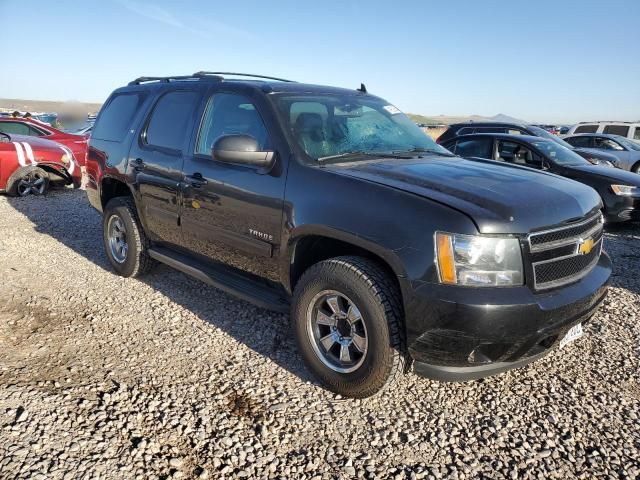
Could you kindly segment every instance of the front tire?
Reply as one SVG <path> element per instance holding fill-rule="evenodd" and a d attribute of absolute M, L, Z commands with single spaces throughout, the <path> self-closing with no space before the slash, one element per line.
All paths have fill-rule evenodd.
<path fill-rule="evenodd" d="M 300 353 L 309 369 L 327 389 L 346 397 L 363 398 L 376 394 L 394 382 L 404 371 L 406 357 L 404 353 L 402 329 L 402 309 L 398 287 L 390 276 L 376 263 L 364 258 L 348 256 L 330 259 L 315 264 L 304 273 L 296 285 L 293 298 L 291 318 Z"/>
<path fill-rule="evenodd" d="M 32 166 L 20 170 L 10 177 L 7 183 L 7 195 L 17 197 L 25 197 L 31 195 L 44 195 L 48 191 L 50 182 L 49 175 L 46 171 L 41 168 Z"/>
<path fill-rule="evenodd" d="M 139 221 L 135 205 L 131 197 L 117 197 L 110 200 L 104 209 L 103 224 L 103 238 L 105 250 L 108 258 L 116 273 L 124 277 L 137 277 L 143 275 L 151 269 L 154 263 L 148 254 L 149 242 Z"/>

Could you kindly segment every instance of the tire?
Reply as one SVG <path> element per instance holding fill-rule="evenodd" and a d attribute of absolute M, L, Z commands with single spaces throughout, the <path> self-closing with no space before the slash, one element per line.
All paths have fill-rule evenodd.
<path fill-rule="evenodd" d="M 125 277 L 138 277 L 148 272 L 155 263 L 148 255 L 149 242 L 139 221 L 134 201 L 131 197 L 117 197 L 110 200 L 105 207 L 103 219 L 103 241 L 106 254 L 112 266 L 118 275 Z"/>
<path fill-rule="evenodd" d="M 300 353 L 307 367 L 326 388 L 345 397 L 362 398 L 372 396 L 395 382 L 398 377 L 404 373 L 406 358 L 403 345 L 402 312 L 400 294 L 396 285 L 386 272 L 374 262 L 361 257 L 345 256 L 322 261 L 312 266 L 302 275 L 295 288 L 293 297 L 291 319 Z M 347 351 L 343 358 L 343 347 Z"/>
<path fill-rule="evenodd" d="M 7 183 L 7 195 L 15 197 L 25 197 L 31 195 L 45 195 L 49 189 L 50 181 L 49 175 L 46 171 L 38 167 L 32 166 L 23 168 L 14 173 L 9 179 Z"/>
<path fill-rule="evenodd" d="M 631 169 L 631 170 L 633 173 L 640 174 L 640 162 L 637 162 Z"/>

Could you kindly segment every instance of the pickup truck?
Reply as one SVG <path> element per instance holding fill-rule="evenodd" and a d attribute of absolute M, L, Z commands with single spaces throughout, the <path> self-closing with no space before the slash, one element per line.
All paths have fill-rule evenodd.
<path fill-rule="evenodd" d="M 367 92 L 366 87 L 347 89 L 298 83 L 264 76 L 201 72 L 191 75 L 168 77 L 141 77 L 114 91 L 98 115 L 90 141 L 85 176 L 89 202 L 103 214 L 103 238 L 107 257 L 117 273 L 128 278 L 143 275 L 158 261 L 259 306 L 291 314 L 290 336 L 296 339 L 301 358 L 323 386 L 343 396 L 365 397 L 378 393 L 410 369 L 429 378 L 447 381 L 473 380 L 527 364 L 578 337 L 606 295 L 612 264 L 603 249 L 603 225 L 600 196 L 590 187 L 551 174 L 491 162 L 483 164 L 455 156 L 431 140 L 394 105 Z"/>

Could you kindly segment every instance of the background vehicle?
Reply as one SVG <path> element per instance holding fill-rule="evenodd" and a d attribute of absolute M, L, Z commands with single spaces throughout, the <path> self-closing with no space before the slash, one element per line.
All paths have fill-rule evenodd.
<path fill-rule="evenodd" d="M 564 140 L 572 146 L 588 151 L 603 151 L 616 157 L 616 167 L 636 173 L 640 173 L 640 144 L 618 135 L 602 134 L 579 134 L 565 137 Z"/>
<path fill-rule="evenodd" d="M 569 130 L 565 133 L 570 136 L 577 134 L 591 134 L 595 133 L 617 135 L 622 136 L 635 141 L 640 141 L 640 122 L 624 122 L 602 121 L 597 122 L 581 122 L 569 128 Z"/>
<path fill-rule="evenodd" d="M 0 190 L 12 196 L 42 195 L 47 191 L 51 182 L 60 182 L 64 184 L 72 184 L 76 187 L 80 186 L 81 178 L 80 169 L 68 148 L 51 141 L 39 138 L 12 134 L 0 133 Z"/>
<path fill-rule="evenodd" d="M 61 144 L 70 149 L 78 162 L 83 166 L 85 162 L 87 149 L 87 135 L 78 135 L 67 133 L 34 120 L 22 118 L 0 118 L 0 132 L 44 138 Z"/>
<path fill-rule="evenodd" d="M 593 149 L 587 149 L 577 148 L 569 144 L 557 136 L 538 126 L 525 124 L 521 124 L 498 122 L 467 122 L 450 125 L 448 130 L 443 133 L 437 140 L 437 143 L 443 144 L 453 139 L 458 136 L 476 133 L 499 133 L 519 135 L 528 135 L 542 137 L 553 141 L 567 148 L 572 149 L 578 154 L 592 163 L 596 165 L 607 166 L 615 166 L 616 157 L 605 152 L 594 151 Z"/>
<path fill-rule="evenodd" d="M 374 394 L 402 374 L 412 360 L 417 373 L 436 379 L 463 380 L 486 376 L 529 363 L 572 336 L 593 314 L 604 297 L 612 265 L 602 250 L 601 200 L 595 191 L 576 182 L 526 169 L 513 169 L 461 159 L 437 145 L 393 105 L 360 89 L 352 90 L 282 81 L 229 80 L 217 72 L 201 72 L 185 77 L 138 78 L 113 93 L 102 108 L 91 137 L 87 163 L 87 196 L 92 205 L 103 213 L 103 236 L 106 254 L 114 270 L 122 276 L 139 276 L 157 260 L 259 305 L 291 313 L 291 330 L 305 363 L 323 385 L 343 395 L 362 397 Z"/>
<path fill-rule="evenodd" d="M 551 140 L 525 135 L 485 134 L 464 135 L 443 145 L 462 157 L 475 157 L 494 160 L 528 167 L 562 176 L 585 184 L 595 189 L 603 199 L 605 220 L 615 222 L 640 219 L 640 176 L 626 171 L 594 165 L 568 149 Z"/>

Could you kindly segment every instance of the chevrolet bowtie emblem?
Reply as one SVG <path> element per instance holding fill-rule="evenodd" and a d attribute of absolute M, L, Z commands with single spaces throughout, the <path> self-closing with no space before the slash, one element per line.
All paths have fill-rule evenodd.
<path fill-rule="evenodd" d="M 590 238 L 586 240 L 581 242 L 578 247 L 578 253 L 582 255 L 586 255 L 590 253 L 593 249 L 594 245 L 594 239 Z"/>

